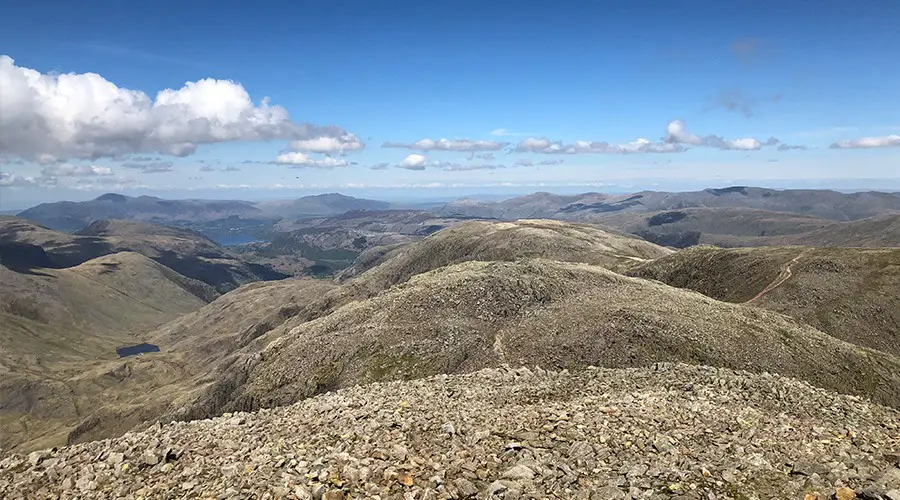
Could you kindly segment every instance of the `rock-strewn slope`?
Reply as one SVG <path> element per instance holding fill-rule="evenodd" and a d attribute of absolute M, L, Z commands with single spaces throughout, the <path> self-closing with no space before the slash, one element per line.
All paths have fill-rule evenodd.
<path fill-rule="evenodd" d="M 639 279 L 621 276 L 599 266 L 544 260 L 526 260 L 515 262 L 466 262 L 421 274 L 372 298 L 353 301 L 316 320 L 274 329 L 220 362 L 224 370 L 215 370 L 196 385 L 195 401 L 180 406 L 170 416 L 176 419 L 206 418 L 226 411 L 251 410 L 288 404 L 319 393 L 366 382 L 429 376 L 442 373 L 464 373 L 505 363 L 535 365 L 548 369 L 576 368 L 592 365 L 611 367 L 645 366 L 659 361 L 678 361 L 787 375 L 841 392 L 866 395 L 879 402 L 900 407 L 900 358 L 843 342 L 783 315 L 756 308 L 719 302 L 697 293 Z"/>
<path fill-rule="evenodd" d="M 333 500 L 351 498 L 441 499 L 472 498 L 723 499 L 830 498 L 896 499 L 900 493 L 900 412 L 847 396 L 840 396 L 787 378 L 704 367 L 665 364 L 641 369 L 591 369 L 578 373 L 490 369 L 467 375 L 360 386 L 316 397 L 289 407 L 186 423 L 178 422 L 115 438 L 0 460 L 0 496 L 11 499 L 58 498 L 289 498 Z"/>
<path fill-rule="evenodd" d="M 692 289 L 719 300 L 734 302 L 745 302 L 792 316 L 833 336 L 860 345 L 900 356 L 900 248 L 826 248 L 792 247 L 725 249 L 703 246 L 684 250 L 663 258 L 640 265 L 629 271 L 630 275 L 661 281 L 673 286 Z"/>
<path fill-rule="evenodd" d="M 639 238 L 600 226 L 538 219 L 525 219 L 512 222 L 495 222 L 475 221 L 465 222 L 437 232 L 419 242 L 392 251 L 386 258 L 372 260 L 373 267 L 360 275 L 352 287 L 374 293 L 405 281 L 414 275 L 449 265 L 473 260 L 486 261 L 513 261 L 525 258 L 542 258 L 568 262 L 582 262 L 621 272 L 641 262 L 670 255 L 672 251 Z M 360 266 L 360 271 L 366 271 L 366 266 Z M 345 273 L 343 280 L 351 277 Z"/>

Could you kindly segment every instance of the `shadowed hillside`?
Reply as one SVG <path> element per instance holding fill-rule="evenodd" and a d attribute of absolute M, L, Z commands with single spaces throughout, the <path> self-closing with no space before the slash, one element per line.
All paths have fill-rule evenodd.
<path fill-rule="evenodd" d="M 692 208 L 741 208 L 780 212 L 786 212 L 839 221 L 854 220 L 886 214 L 900 214 L 900 194 L 875 192 L 842 193 L 829 190 L 814 190 L 794 189 L 782 190 L 743 186 L 730 187 L 692 192 L 668 192 L 644 191 L 628 194 L 583 193 L 579 195 L 561 196 L 549 193 L 538 193 L 496 202 L 482 202 L 474 200 L 461 200 L 447 204 L 441 210 L 442 214 L 504 219 L 508 220 L 526 217 L 536 217 L 572 220 L 589 220 L 606 214 L 635 212 L 639 213 L 681 210 Z"/>
<path fill-rule="evenodd" d="M 74 235 L 53 231 L 20 218 L 0 216 L 0 257 L 12 260 L 10 266 L 23 271 L 37 266 L 61 268 L 74 266 L 99 256 L 124 251 L 133 251 L 146 256 L 186 276 L 200 280 L 223 292 L 230 290 L 243 283 L 262 280 L 280 279 L 286 276 L 265 266 L 244 261 L 197 232 L 146 222 L 107 220 L 94 222 Z"/>
<path fill-rule="evenodd" d="M 116 348 L 146 340 L 141 334 L 177 317 L 200 308 L 217 297 L 215 290 L 203 283 L 183 276 L 139 254 L 122 252 L 93 259 L 74 267 L 63 269 L 38 269 L 28 274 L 17 273 L 0 265 L 0 372 L 0 429 L 0 449 L 19 444 L 58 444 L 70 429 L 95 408 L 109 401 L 103 391 L 120 376 L 128 379 L 120 393 L 140 390 L 141 384 L 162 375 L 163 371 L 148 372 L 136 377 L 126 364 L 116 362 Z M 100 366 L 106 366 L 96 378 L 90 372 Z"/>
<path fill-rule="evenodd" d="M 239 287 L 198 310 L 180 317 L 143 336 L 162 349 L 162 353 L 126 363 L 132 371 L 146 373 L 161 372 L 167 374 L 142 384 L 140 395 L 120 393 L 114 387 L 109 391 L 117 397 L 111 403 L 95 406 L 66 437 L 69 442 L 79 442 L 121 434 L 141 423 L 154 420 L 170 409 L 170 405 L 195 388 L 213 382 L 219 373 L 239 368 L 231 366 L 235 359 L 228 354 L 247 349 L 260 337 L 277 328 L 290 328 L 308 319 L 326 313 L 319 309 L 321 297 L 336 286 L 327 281 L 302 278 L 289 278 L 282 281 L 253 283 Z"/>
<path fill-rule="evenodd" d="M 900 249 L 860 249 L 787 247 L 736 249 L 721 249 L 706 247 L 694 247 L 639 266 L 628 273 L 634 276 L 658 280 L 673 286 L 691 289 L 723 301 L 750 304 L 790 315 L 836 337 L 861 345 L 900 355 L 900 274 Z"/>
<path fill-rule="evenodd" d="M 900 215 L 885 215 L 845 222 L 841 222 L 790 213 L 741 208 L 690 208 L 663 212 L 606 214 L 591 217 L 592 221 L 608 225 L 639 236 L 657 244 L 682 248 L 700 244 L 707 244 L 725 247 L 798 245 L 840 247 L 888 247 L 900 246 Z"/>

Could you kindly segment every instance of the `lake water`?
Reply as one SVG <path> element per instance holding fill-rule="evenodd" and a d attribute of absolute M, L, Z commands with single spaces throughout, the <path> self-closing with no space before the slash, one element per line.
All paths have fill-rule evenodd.
<path fill-rule="evenodd" d="M 138 345 L 120 347 L 116 349 L 116 352 L 119 357 L 125 357 L 152 352 L 159 352 L 160 348 L 156 345 L 147 343 L 137 344 Z"/>

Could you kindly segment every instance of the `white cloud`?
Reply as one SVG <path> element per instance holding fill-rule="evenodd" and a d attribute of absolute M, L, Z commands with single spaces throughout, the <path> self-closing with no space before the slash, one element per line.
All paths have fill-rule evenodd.
<path fill-rule="evenodd" d="M 666 142 L 695 145 L 702 145 L 704 140 L 699 137 L 688 132 L 683 121 L 679 120 L 673 120 L 667 126 L 667 131 Z"/>
<path fill-rule="evenodd" d="M 417 154 L 409 154 L 405 159 L 401 161 L 397 167 L 412 170 L 424 170 L 426 167 L 427 159 L 425 156 Z"/>
<path fill-rule="evenodd" d="M 678 144 L 661 142 L 655 143 L 643 137 L 626 144 L 611 144 L 606 142 L 592 141 L 576 141 L 571 144 L 564 144 L 559 141 L 553 141 L 543 138 L 528 138 L 519 143 L 515 148 L 515 152 L 524 152 L 548 154 L 620 154 L 643 153 L 667 153 L 680 152 L 685 149 Z"/>
<path fill-rule="evenodd" d="M 174 170 L 174 164 L 170 161 L 155 161 L 151 162 L 128 162 L 121 164 L 122 168 L 138 170 L 145 174 L 170 172 Z"/>
<path fill-rule="evenodd" d="M 3 90 L 3 98 L 0 102 L 0 154 L 45 162 L 75 158 L 100 158 L 132 153 L 160 153 L 178 156 L 193 154 L 199 145 L 223 142 L 281 139 L 298 140 L 327 137 L 345 138 L 349 133 L 338 127 L 323 127 L 292 122 L 283 106 L 270 106 L 267 99 L 256 105 L 241 84 L 227 80 L 206 79 L 186 83 L 182 88 L 161 90 L 153 100 L 143 91 L 121 88 L 96 73 L 43 74 L 33 69 L 16 66 L 12 58 L 0 54 L 0 86 Z"/>
<path fill-rule="evenodd" d="M 306 154 L 298 152 L 291 152 L 278 155 L 275 160 L 276 164 L 288 165 L 292 168 L 316 168 L 329 169 L 337 167 L 343 167 L 348 165 L 347 161 L 343 159 L 339 159 L 328 157 L 321 159 L 313 158 Z"/>
<path fill-rule="evenodd" d="M 858 149 L 877 148 L 900 147 L 900 135 L 896 134 L 891 135 L 875 137 L 864 137 L 852 140 L 844 140 L 833 143 L 830 148 L 837 149 Z"/>
<path fill-rule="evenodd" d="M 557 141 L 551 141 L 545 138 L 538 138 L 530 137 L 520 142 L 515 149 L 516 152 L 530 152 L 553 153 L 558 153 L 561 149 L 561 142 Z"/>
<path fill-rule="evenodd" d="M 59 164 L 45 167 L 41 170 L 41 175 L 45 177 L 80 177 L 103 176 L 110 176 L 114 175 L 113 171 L 108 167 L 88 165 Z"/>
<path fill-rule="evenodd" d="M 725 139 L 716 135 L 710 135 L 703 137 L 698 136 L 689 132 L 686 127 L 685 123 L 679 120 L 673 120 L 667 126 L 667 134 L 664 141 L 671 144 L 686 144 L 696 146 L 708 147 L 726 150 L 741 150 L 746 151 L 759 149 L 764 145 L 775 145 L 780 142 L 777 138 L 771 137 L 764 144 L 758 140 L 754 138 Z"/>
<path fill-rule="evenodd" d="M 28 187 L 37 185 L 36 179 L 32 177 L 23 176 L 6 172 L 0 172 L 0 187 Z"/>
<path fill-rule="evenodd" d="M 301 152 L 311 153 L 334 154 L 343 154 L 360 151 L 364 149 L 365 145 L 359 138 L 352 134 L 346 134 L 342 136 L 328 136 L 297 140 L 290 143 L 291 149 Z"/>
<path fill-rule="evenodd" d="M 775 138 L 768 139 L 765 144 L 754 138 L 724 139 L 718 136 L 712 135 L 701 137 L 689 132 L 683 122 L 678 119 L 667 124 L 666 135 L 659 141 L 652 141 L 646 138 L 640 138 L 624 144 L 612 144 L 602 141 L 576 141 L 570 144 L 565 144 L 560 141 L 554 141 L 544 138 L 527 138 L 516 145 L 513 151 L 523 153 L 559 154 L 627 154 L 650 153 L 679 153 L 687 150 L 686 146 L 708 147 L 727 150 L 758 150 L 764 145 L 774 145 L 780 142 Z"/>
<path fill-rule="evenodd" d="M 381 146 L 384 148 L 399 148 L 423 151 L 444 151 L 467 152 L 490 151 L 497 151 L 502 149 L 509 144 L 505 142 L 462 139 L 456 139 L 450 140 L 442 138 L 437 140 L 429 139 L 422 139 L 411 144 L 400 143 L 396 142 L 386 142 Z"/>

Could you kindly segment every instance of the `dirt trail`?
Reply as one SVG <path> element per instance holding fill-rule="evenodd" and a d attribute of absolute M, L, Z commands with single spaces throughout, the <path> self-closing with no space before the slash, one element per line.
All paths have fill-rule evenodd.
<path fill-rule="evenodd" d="M 776 289 L 789 279 L 792 277 L 792 271 L 790 266 L 794 264 L 802 257 L 806 254 L 806 252 L 802 252 L 799 254 L 784 265 L 778 277 L 752 298 L 744 303 L 749 304 L 754 302 L 770 292 Z"/>

